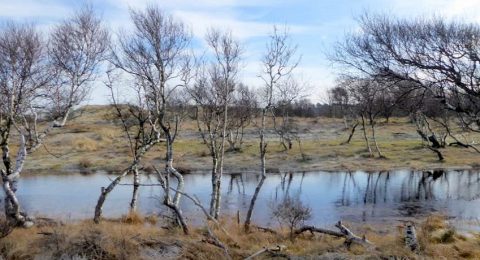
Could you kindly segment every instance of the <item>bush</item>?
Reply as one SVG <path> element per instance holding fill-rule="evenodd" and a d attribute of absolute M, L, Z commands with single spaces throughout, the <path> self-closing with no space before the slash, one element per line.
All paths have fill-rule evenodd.
<path fill-rule="evenodd" d="M 273 210 L 272 215 L 279 220 L 282 225 L 287 225 L 289 229 L 291 239 L 293 239 L 293 235 L 294 231 L 298 226 L 298 225 L 303 223 L 308 220 L 312 217 L 311 212 L 311 208 L 303 204 L 303 203 L 298 196 L 294 197 L 286 196 L 283 201 L 274 207 Z"/>

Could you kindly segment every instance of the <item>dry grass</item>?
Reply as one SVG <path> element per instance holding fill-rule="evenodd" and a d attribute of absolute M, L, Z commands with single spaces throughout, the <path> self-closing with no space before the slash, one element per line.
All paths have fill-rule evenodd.
<path fill-rule="evenodd" d="M 99 147 L 98 146 L 98 142 L 88 137 L 78 137 L 71 141 L 71 144 L 75 150 L 80 151 L 88 152 L 97 151 Z"/>
<path fill-rule="evenodd" d="M 284 151 L 277 138 L 272 136 L 268 138 L 267 166 L 273 166 L 278 169 L 287 171 L 330 170 L 389 170 L 403 168 L 417 169 L 440 168 L 458 168 L 479 167 L 478 160 L 480 155 L 471 149 L 448 147 L 442 150 L 446 158 L 445 162 L 439 162 L 434 153 L 423 147 L 414 126 L 405 118 L 391 118 L 389 123 L 382 122 L 378 123 L 377 136 L 379 145 L 387 159 L 369 158 L 362 135 L 362 129 L 358 127 L 353 139 L 349 145 L 341 145 L 348 136 L 349 132 L 345 130 L 342 119 L 322 118 L 293 118 L 301 135 L 303 148 L 308 160 L 302 158 L 298 144 L 294 141 L 292 150 Z M 81 109 L 82 113 L 63 128 L 54 130 L 45 141 L 50 153 L 63 155 L 58 160 L 43 149 L 38 150 L 28 158 L 26 170 L 71 169 L 78 165 L 83 157 L 90 160 L 92 169 L 101 169 L 115 173 L 127 166 L 130 156 L 127 142 L 120 128 L 109 119 L 110 106 L 88 106 Z M 190 119 L 182 123 L 181 131 L 174 145 L 175 166 L 192 170 L 209 170 L 211 162 L 209 151 L 197 135 L 196 123 Z M 226 171 L 256 170 L 259 166 L 259 161 L 257 129 L 252 125 L 246 129 L 245 142 L 240 152 L 227 152 L 225 165 Z M 164 158 L 165 148 L 161 143 L 143 159 L 145 167 L 158 163 Z M 480 134 L 468 134 L 469 140 L 480 140 Z M 12 151 L 16 150 L 13 142 Z"/>
<path fill-rule="evenodd" d="M 208 242 L 208 233 L 205 227 L 193 228 L 191 234 L 185 237 L 179 229 L 164 229 L 154 225 L 145 217 L 133 213 L 118 220 L 106 220 L 97 225 L 89 221 L 76 222 L 63 225 L 36 226 L 30 229 L 16 229 L 8 236 L 0 241 L 0 253 L 5 259 L 60 258 L 82 257 L 89 259 L 225 259 L 224 250 Z M 256 252 L 266 246 L 285 245 L 287 249 L 283 253 L 287 255 L 311 258 L 328 255 L 347 258 L 362 257 L 369 259 L 382 259 L 396 257 L 396 259 L 457 259 L 461 258 L 480 259 L 480 236 L 476 235 L 467 238 L 453 232 L 452 239 L 448 241 L 436 240 L 434 235 L 442 230 L 452 230 L 441 216 L 432 216 L 417 225 L 418 236 L 421 246 L 418 252 L 414 253 L 406 249 L 402 237 L 403 232 L 383 226 L 355 226 L 351 227 L 357 234 L 363 234 L 377 246 L 372 250 L 357 245 L 347 249 L 343 244 L 343 239 L 324 235 L 305 233 L 290 241 L 288 233 L 277 230 L 277 234 L 260 231 L 254 228 L 249 233 L 245 233 L 242 226 L 237 224 L 230 218 L 221 220 L 229 235 L 212 226 L 211 230 L 228 248 L 233 259 L 242 259 Z M 259 259 L 269 259 L 272 255 L 264 254 Z"/>
<path fill-rule="evenodd" d="M 145 222 L 145 218 L 136 212 L 129 212 L 129 213 L 121 218 L 121 222 L 128 224 L 135 224 L 137 225 L 146 223 Z"/>

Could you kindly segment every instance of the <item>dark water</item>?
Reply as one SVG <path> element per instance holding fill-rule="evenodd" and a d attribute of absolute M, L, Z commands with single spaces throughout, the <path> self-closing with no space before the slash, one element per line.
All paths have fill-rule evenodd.
<path fill-rule="evenodd" d="M 395 171 L 370 173 L 362 172 L 320 172 L 269 174 L 261 190 L 254 211 L 253 221 L 265 225 L 275 225 L 276 221 L 271 217 L 271 208 L 283 200 L 287 196 L 297 196 L 307 205 L 312 208 L 312 218 L 310 222 L 316 225 L 330 225 L 340 219 L 352 221 L 382 222 L 411 217 L 421 217 L 436 211 L 456 219 L 476 222 L 480 215 L 480 173 L 471 171 L 431 171 L 427 172 Z M 19 183 L 18 195 L 22 205 L 30 214 L 69 219 L 92 218 L 95 204 L 102 186 L 107 186 L 113 176 L 98 173 L 91 175 L 59 175 L 23 176 Z M 239 210 L 244 217 L 260 177 L 251 173 L 226 175 L 223 179 L 222 212 L 234 215 Z M 127 213 L 132 186 L 117 186 L 108 198 L 104 208 L 105 216 L 115 217 Z M 185 175 L 185 191 L 200 198 L 205 206 L 209 205 L 211 175 L 206 173 Z M 156 186 L 141 187 L 139 209 L 144 213 L 158 213 L 165 210 L 160 207 L 161 188 Z M 200 210 L 184 198 L 182 206 L 185 214 L 194 222 L 198 221 L 198 215 L 203 217 Z M 143 177 L 143 183 L 156 183 L 154 178 Z M 122 183 L 127 183 L 132 180 L 127 178 Z"/>

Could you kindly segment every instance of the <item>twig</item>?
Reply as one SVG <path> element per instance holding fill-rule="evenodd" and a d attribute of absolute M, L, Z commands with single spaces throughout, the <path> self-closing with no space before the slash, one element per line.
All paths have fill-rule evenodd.
<path fill-rule="evenodd" d="M 285 250 L 286 248 L 286 246 L 284 245 L 276 245 L 278 246 L 268 247 L 264 247 L 260 250 L 256 252 L 250 256 L 244 259 L 247 260 L 251 260 L 260 255 L 266 252 L 274 253 L 277 254 L 277 253 Z"/>
<path fill-rule="evenodd" d="M 64 156 L 66 154 L 58 155 L 57 155 L 51 152 L 47 147 L 45 143 L 42 143 L 42 145 L 47 153 L 55 157 L 55 158 L 59 158 L 58 159 Z"/>
<path fill-rule="evenodd" d="M 227 259 L 232 259 L 229 253 L 228 247 L 219 240 L 214 234 L 211 230 L 207 222 L 206 226 L 207 226 L 208 235 L 208 239 L 203 240 L 203 241 L 211 244 L 223 249 L 224 252 Z"/>
<path fill-rule="evenodd" d="M 259 230 L 273 234 L 277 234 L 279 233 L 274 230 L 266 227 L 262 227 L 254 225 L 253 226 L 253 227 Z"/>

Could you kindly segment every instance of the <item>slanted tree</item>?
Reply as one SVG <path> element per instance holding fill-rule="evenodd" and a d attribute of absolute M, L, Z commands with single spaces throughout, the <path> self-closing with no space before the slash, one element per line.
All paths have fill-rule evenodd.
<path fill-rule="evenodd" d="M 172 209 L 184 231 L 188 232 L 182 215 L 179 209 L 181 196 L 184 188 L 184 180 L 182 174 L 173 167 L 174 154 L 173 145 L 180 126 L 180 118 L 172 105 L 172 96 L 176 89 L 187 85 L 190 79 L 190 73 L 191 67 L 188 49 L 191 38 L 191 34 L 182 22 L 171 16 L 166 14 L 156 6 L 149 6 L 143 10 L 132 10 L 130 14 L 133 25 L 133 32 L 129 33 L 122 32 L 118 36 L 117 46 L 112 46 L 112 54 L 110 60 L 114 67 L 122 71 L 131 78 L 136 87 L 140 102 L 146 110 L 148 117 L 148 122 L 151 126 L 151 130 L 158 133 L 157 138 L 143 148 L 145 152 L 158 142 L 158 138 L 162 137 L 166 147 L 164 175 L 173 176 L 177 181 L 177 188 L 173 200 L 165 199 L 163 204 Z M 108 193 L 112 189 L 102 189 L 96 208 L 95 221 L 99 221 L 103 204 Z M 165 198 L 170 198 L 170 194 L 165 194 Z"/>
<path fill-rule="evenodd" d="M 2 151 L 3 167 L 0 171 L 3 182 L 3 189 L 5 193 L 5 213 L 8 220 L 15 225 L 31 226 L 34 220 L 21 210 L 20 203 L 16 196 L 17 186 L 28 152 L 34 152 L 43 141 L 53 123 L 41 133 L 37 123 L 45 118 L 44 114 L 51 114 L 50 100 L 56 95 L 54 90 L 57 74 L 48 55 L 46 43 L 33 25 L 21 24 L 9 22 L 0 28 L 0 144 Z M 10 153 L 11 139 L 18 136 L 19 141 L 16 161 L 13 165 Z M 64 98 L 59 96 L 59 100 Z"/>
<path fill-rule="evenodd" d="M 291 77 L 294 70 L 299 64 L 300 58 L 297 54 L 297 46 L 293 45 L 289 34 L 287 28 L 280 30 L 275 26 L 266 45 L 265 52 L 261 60 L 262 70 L 260 77 L 263 81 L 263 85 L 259 97 L 259 102 L 261 106 L 261 114 L 259 130 L 259 141 L 260 164 L 261 178 L 252 197 L 244 224 L 245 231 L 249 230 L 256 200 L 266 178 L 266 163 L 267 147 L 268 143 L 266 138 L 267 126 L 267 119 L 275 119 L 275 107 L 278 97 L 282 94 L 282 89 L 281 85 L 288 81 Z"/>
<path fill-rule="evenodd" d="M 109 42 L 109 33 L 102 23 L 101 19 L 94 11 L 92 6 L 86 5 L 73 14 L 70 18 L 66 19 L 53 28 L 50 37 L 50 42 L 48 50 L 52 65 L 57 75 L 57 80 L 53 90 L 53 95 L 51 95 L 52 117 L 57 120 L 54 126 L 59 127 L 64 126 L 73 108 L 81 103 L 89 95 L 92 84 L 97 78 L 98 72 L 101 62 L 105 60 Z"/>
<path fill-rule="evenodd" d="M 0 94 L 1 98 L 0 109 L 0 143 L 2 150 L 3 167 L 0 171 L 3 182 L 3 189 L 5 193 L 5 211 L 6 217 L 17 225 L 26 225 L 30 222 L 25 212 L 21 211 L 20 204 L 16 196 L 17 185 L 27 154 L 24 124 L 34 104 L 39 101 L 38 97 L 45 91 L 51 79 L 48 75 L 48 66 L 44 43 L 40 35 L 33 26 L 8 22 L 0 29 Z M 10 152 L 11 139 L 16 130 L 19 139 L 18 152 L 15 164 L 13 164 Z"/>
<path fill-rule="evenodd" d="M 332 59 L 345 67 L 349 73 L 367 78 L 373 77 L 387 81 L 406 82 L 411 86 L 426 89 L 443 104 L 443 108 L 455 114 L 458 120 L 467 131 L 479 132 L 480 122 L 478 115 L 480 111 L 480 91 L 478 87 L 480 78 L 479 66 L 480 62 L 480 28 L 478 24 L 446 20 L 441 18 L 422 18 L 406 20 L 388 16 L 366 14 L 359 18 L 360 31 L 347 35 L 344 41 L 338 43 Z"/>

